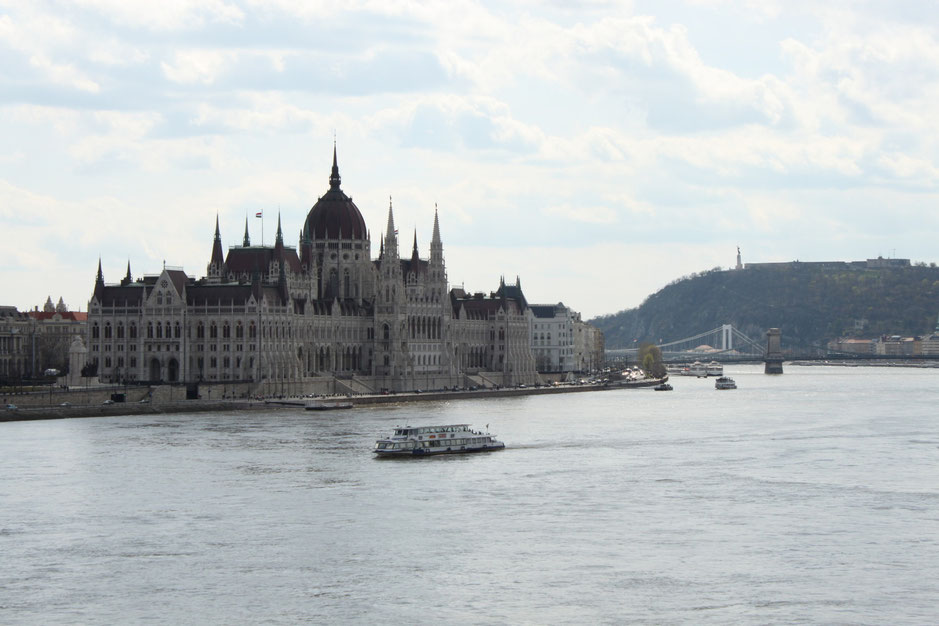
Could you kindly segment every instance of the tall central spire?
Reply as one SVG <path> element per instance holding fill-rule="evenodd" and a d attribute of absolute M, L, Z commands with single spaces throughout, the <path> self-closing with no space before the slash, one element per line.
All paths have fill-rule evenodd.
<path fill-rule="evenodd" d="M 337 155 L 336 144 L 334 140 L 334 151 L 332 168 L 330 177 L 329 181 L 331 190 L 338 190 L 340 186 L 341 180 L 338 167 L 337 159 Z"/>

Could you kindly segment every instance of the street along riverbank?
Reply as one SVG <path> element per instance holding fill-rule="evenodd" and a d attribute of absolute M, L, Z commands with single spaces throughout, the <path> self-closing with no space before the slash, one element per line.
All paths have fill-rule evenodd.
<path fill-rule="evenodd" d="M 283 398 L 215 400 L 196 399 L 192 400 L 142 401 L 107 404 L 55 406 L 26 406 L 10 409 L 0 410 L 0 422 L 114 416 L 242 410 L 266 410 L 304 407 L 309 399 L 302 397 L 285 397 Z M 344 396 L 328 396 L 325 398 L 350 401 L 355 405 L 369 405 L 471 399 L 500 398 L 527 395 L 541 395 L 598 391 L 614 389 L 653 387 L 668 378 L 662 379 L 647 379 L 612 385 L 606 384 L 571 384 L 536 387 L 489 388 L 474 390 L 414 392 Z M 153 393 L 155 398 L 161 394 Z"/>

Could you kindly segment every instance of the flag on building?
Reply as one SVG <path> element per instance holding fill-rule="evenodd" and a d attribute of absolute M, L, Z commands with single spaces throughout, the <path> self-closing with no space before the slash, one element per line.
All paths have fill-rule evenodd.
<path fill-rule="evenodd" d="M 263 212 L 257 212 L 256 214 L 256 218 L 262 218 L 263 214 Z"/>

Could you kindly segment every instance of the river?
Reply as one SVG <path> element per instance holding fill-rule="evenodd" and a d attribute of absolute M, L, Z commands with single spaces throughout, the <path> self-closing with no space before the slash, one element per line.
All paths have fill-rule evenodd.
<path fill-rule="evenodd" d="M 597 624 L 936 623 L 939 611 L 939 369 L 788 367 L 783 376 L 766 376 L 755 366 L 727 367 L 740 389 L 716 392 L 712 379 L 673 378 L 675 391 L 627 390 L 376 406 L 328 413 L 280 410 L 0 423 L 0 622 L 21 624 L 132 623 L 279 624 L 306 623 Z M 370 450 L 375 439 L 401 424 L 467 423 L 489 429 L 508 445 L 502 452 L 408 460 L 375 460 Z"/>

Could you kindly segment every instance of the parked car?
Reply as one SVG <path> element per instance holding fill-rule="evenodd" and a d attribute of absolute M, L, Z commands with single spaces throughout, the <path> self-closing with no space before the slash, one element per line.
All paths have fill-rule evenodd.
<path fill-rule="evenodd" d="M 5 407 L 8 410 L 16 410 L 18 407 L 14 404 L 7 403 Z"/>

